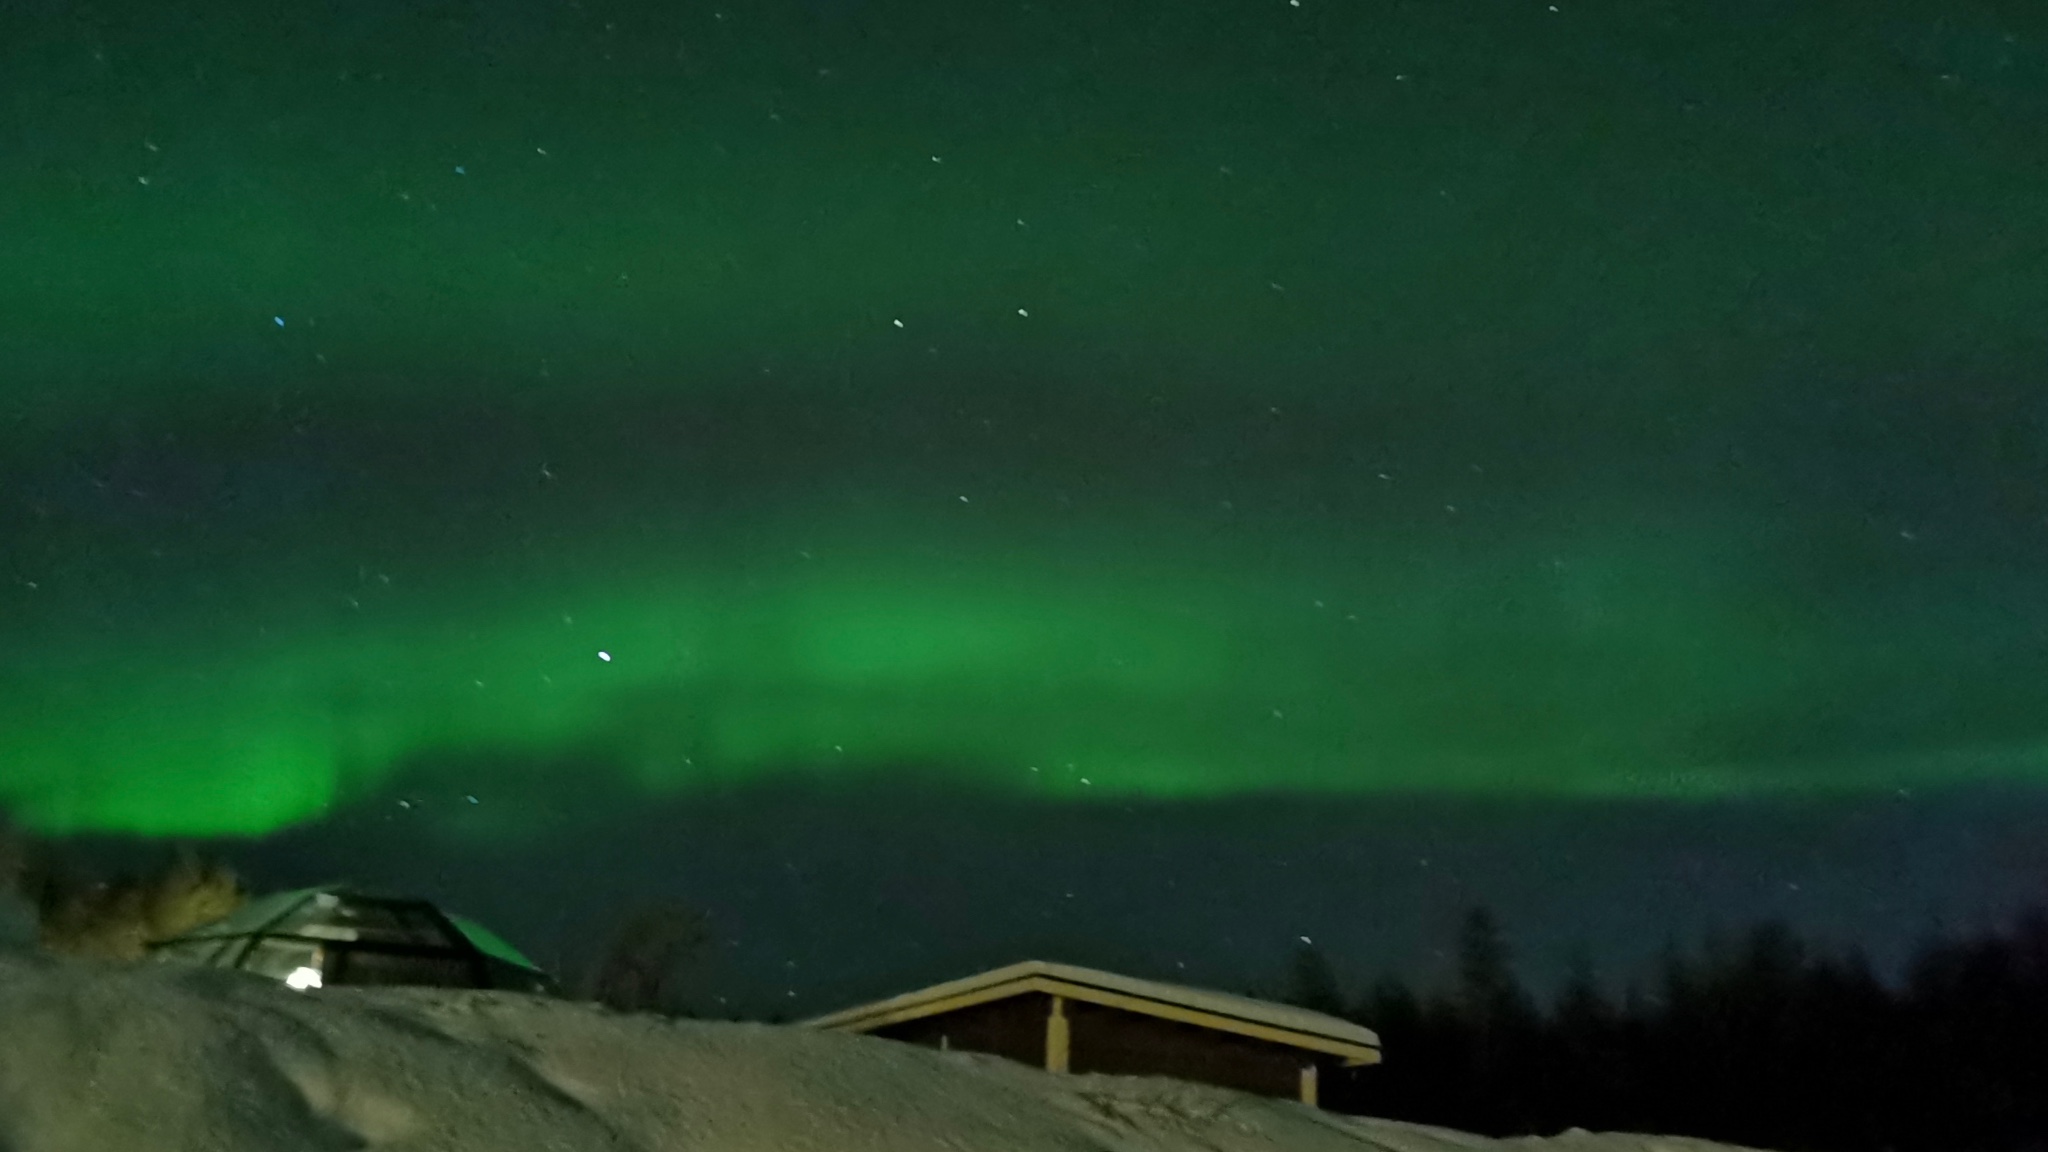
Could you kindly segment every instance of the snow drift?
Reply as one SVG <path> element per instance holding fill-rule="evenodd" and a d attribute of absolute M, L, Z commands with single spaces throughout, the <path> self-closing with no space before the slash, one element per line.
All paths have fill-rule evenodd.
<path fill-rule="evenodd" d="M 1335 1152 L 1339 1150 L 1593 1152 L 1706 1152 L 1723 1146 L 1693 1139 L 1572 1133 L 1551 1139 L 1500 1141 L 1408 1124 L 1335 1116 L 1295 1104 L 1171 1081 L 1052 1075 L 999 1059 L 806 1029 L 624 1016 L 586 1005 L 493 992 L 338 988 L 305 995 L 241 972 L 154 965 L 115 968 L 9 954 L 0 958 L 0 1147 L 12 1152 L 305 1152 L 356 1149 L 431 1152 L 920 1152 Z"/>

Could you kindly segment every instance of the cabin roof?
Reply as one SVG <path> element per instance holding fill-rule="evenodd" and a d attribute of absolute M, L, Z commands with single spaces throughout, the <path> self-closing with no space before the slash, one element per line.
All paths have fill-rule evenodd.
<path fill-rule="evenodd" d="M 864 1033 L 908 1020 L 931 1016 L 1031 992 L 1043 992 L 1343 1057 L 1350 1063 L 1376 1063 L 1379 1059 L 1380 1039 L 1371 1029 L 1324 1013 L 1221 992 L 1137 978 L 1105 971 L 1046 961 L 1030 960 L 805 1020 L 806 1026 Z"/>

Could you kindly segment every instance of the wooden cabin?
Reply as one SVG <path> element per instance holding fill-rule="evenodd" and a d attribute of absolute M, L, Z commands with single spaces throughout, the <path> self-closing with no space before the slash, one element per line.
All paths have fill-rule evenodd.
<path fill-rule="evenodd" d="M 1360 1025 L 1302 1008 L 1051 962 L 1028 961 L 807 1020 L 806 1026 L 861 1033 L 936 1047 L 996 1054 L 1057 1072 L 1170 1077 L 1317 1105 L 1319 1081 L 1332 1069 L 1378 1063 L 1381 1058 L 1378 1035 Z"/>

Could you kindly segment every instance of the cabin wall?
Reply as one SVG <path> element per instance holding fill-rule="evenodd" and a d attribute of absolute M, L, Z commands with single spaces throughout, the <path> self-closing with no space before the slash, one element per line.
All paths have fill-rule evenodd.
<path fill-rule="evenodd" d="M 1046 1022 L 1050 1013 L 1050 995 L 1032 992 L 936 1015 L 905 1021 L 875 1030 L 869 1034 L 929 1046 L 994 1054 L 1043 1068 L 1045 1057 Z"/>
<path fill-rule="evenodd" d="M 1300 1099 L 1303 1067 L 1315 1063 L 1326 1080 L 1337 1071 L 1335 1060 L 1293 1047 L 1069 998 L 1063 1004 L 1069 1032 L 1068 1072 L 1168 1077 L 1285 1099 Z M 997 1055 L 1038 1067 L 1045 1066 L 1047 1025 L 1052 996 L 1034 992 L 885 1026 L 869 1034 L 910 1043 Z"/>
<path fill-rule="evenodd" d="M 1065 1006 L 1070 1023 L 1070 1072 L 1169 1077 L 1221 1086 L 1273 1097 L 1292 1099 L 1300 1097 L 1302 1067 L 1315 1060 L 1314 1054 L 1278 1044 L 1070 999 Z"/>

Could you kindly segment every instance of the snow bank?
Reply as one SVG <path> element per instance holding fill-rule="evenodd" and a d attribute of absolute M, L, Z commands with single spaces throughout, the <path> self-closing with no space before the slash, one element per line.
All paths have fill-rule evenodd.
<path fill-rule="evenodd" d="M 1295 1104 L 1169 1081 L 1054 1075 L 993 1058 L 785 1027 L 669 1021 L 502 993 L 348 988 L 301 994 L 241 972 L 156 966 L 114 968 L 0 955 L 0 1147 L 12 1152 L 312 1152 L 357 1149 L 433 1152 L 1080 1152 L 1365 1152 L 1505 1151 L 1538 1144 L 1543 1152 L 1705 1152 L 1722 1146 L 1692 1140 L 1576 1133 L 1543 1141 L 1495 1141 L 1440 1129 L 1330 1115 Z"/>

